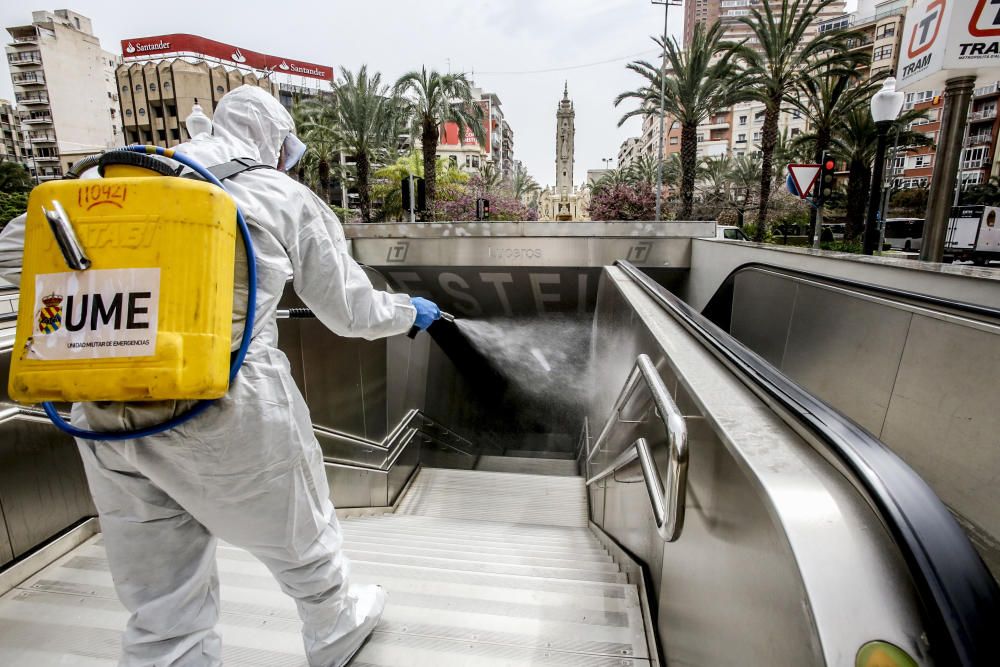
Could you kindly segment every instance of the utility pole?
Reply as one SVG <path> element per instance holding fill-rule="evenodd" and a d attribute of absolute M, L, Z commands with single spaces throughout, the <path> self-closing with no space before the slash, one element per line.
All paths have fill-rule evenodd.
<path fill-rule="evenodd" d="M 668 0 L 652 0 L 653 5 L 660 4 L 664 5 L 663 51 L 662 55 L 660 75 L 659 135 L 657 179 L 655 215 L 655 221 L 661 221 L 662 203 L 663 171 L 665 111 L 665 94 L 666 60 L 667 55 L 666 46 L 668 38 L 668 25 L 669 9 L 670 5 L 680 6 L 679 2 Z"/>

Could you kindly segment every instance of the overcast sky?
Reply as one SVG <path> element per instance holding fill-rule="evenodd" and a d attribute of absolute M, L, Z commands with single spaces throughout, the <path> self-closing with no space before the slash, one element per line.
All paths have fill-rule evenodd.
<path fill-rule="evenodd" d="M 76 0 L 67 7 L 91 18 L 104 49 L 118 52 L 120 39 L 178 32 L 191 33 L 265 53 L 355 70 L 365 62 L 390 81 L 422 64 L 444 71 L 468 71 L 477 85 L 498 95 L 514 132 L 515 155 L 542 186 L 555 183 L 555 112 L 566 79 L 576 110 L 576 145 L 575 182 L 584 182 L 586 169 L 603 168 L 602 158 L 616 158 L 622 139 L 640 132 L 638 119 L 617 128 L 623 108 L 615 109 L 612 101 L 619 92 L 634 87 L 640 80 L 623 68 L 628 59 L 656 57 L 649 36 L 663 30 L 663 7 L 646 0 L 426 0 L 408 3 L 401 0 L 321 1 L 286 0 L 282 2 L 249 0 L 239 3 L 175 0 L 156 5 L 105 0 Z M 0 27 L 30 23 L 30 2 L 0 2 Z M 671 33 L 681 39 L 682 9 L 670 8 Z M 13 98 L 9 73 L 0 73 L 0 98 Z"/>
<path fill-rule="evenodd" d="M 566 79 L 576 108 L 576 183 L 584 181 L 586 169 L 602 168 L 602 158 L 615 157 L 622 139 L 639 132 L 637 120 L 619 129 L 616 122 L 623 110 L 613 108 L 613 98 L 621 91 L 635 85 L 638 79 L 623 68 L 630 56 L 655 57 L 649 35 L 662 31 L 663 8 L 642 0 L 499 0 L 490 3 L 474 0 L 425 0 L 416 3 L 397 0 L 366 0 L 362 2 L 287 0 L 283 2 L 248 0 L 238 3 L 178 0 L 156 5 L 156 11 L 140 11 L 147 3 L 99 0 L 75 0 L 72 4 L 43 7 L 22 1 L 0 3 L 0 26 L 29 24 L 31 6 L 44 9 L 68 8 L 90 17 L 104 49 L 117 52 L 122 38 L 181 32 L 191 33 L 270 54 L 353 69 L 366 62 L 390 81 L 422 64 L 443 70 L 471 72 L 477 85 L 498 95 L 514 132 L 515 155 L 542 185 L 554 183 L 555 112 Z M 13 98 L 9 72 L 0 73 L 0 98 Z M 680 39 L 682 11 L 671 7 L 671 28 Z"/>

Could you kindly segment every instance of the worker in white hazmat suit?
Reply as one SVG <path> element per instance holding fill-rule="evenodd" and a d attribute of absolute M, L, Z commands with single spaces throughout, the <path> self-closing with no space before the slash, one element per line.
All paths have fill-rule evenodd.
<path fill-rule="evenodd" d="M 246 360 L 226 395 L 198 417 L 170 431 L 140 440 L 78 443 L 97 508 L 116 592 L 131 614 L 123 638 L 122 665 L 193 666 L 221 665 L 221 641 L 214 628 L 219 616 L 219 584 L 215 558 L 217 538 L 242 547 L 262 561 L 297 604 L 309 664 L 324 667 L 345 665 L 372 633 L 387 599 L 381 587 L 352 585 L 318 444 L 307 407 L 294 382 L 285 355 L 277 349 L 276 307 L 289 277 L 302 301 L 335 333 L 372 339 L 406 332 L 414 323 L 426 328 L 440 313 L 430 301 L 377 291 L 348 252 L 341 227 L 327 205 L 279 169 L 300 157 L 304 147 L 294 136 L 291 115 L 272 97 L 258 87 L 243 86 L 222 97 L 213 117 L 214 134 L 202 133 L 176 149 L 207 166 L 245 157 L 278 168 L 246 171 L 225 182 L 247 219 L 256 251 L 258 275 L 254 335 Z M 189 408 L 187 401 L 162 403 L 77 404 L 72 411 L 73 425 L 100 431 L 133 429 L 158 423 Z M 0 274 L 16 282 L 19 278 L 24 220 L 15 219 L 0 237 Z M 246 311 L 246 257 L 241 248 L 237 254 L 233 344 L 238 346 Z"/>

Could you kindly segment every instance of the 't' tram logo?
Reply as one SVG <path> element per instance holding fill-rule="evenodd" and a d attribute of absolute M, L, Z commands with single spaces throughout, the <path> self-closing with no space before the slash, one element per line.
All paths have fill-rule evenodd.
<path fill-rule="evenodd" d="M 969 33 L 976 37 L 995 37 L 1000 36 L 1000 0 L 979 0 L 978 5 L 973 14 L 969 24 Z"/>
<path fill-rule="evenodd" d="M 944 17 L 946 6 L 946 0 L 933 0 L 926 7 L 924 16 L 917 19 L 912 31 L 908 47 L 908 58 L 915 58 L 927 51 L 932 47 L 939 33 Z M 980 0 L 985 3 L 988 0 Z"/>
<path fill-rule="evenodd" d="M 407 256 L 410 243 L 407 241 L 399 241 L 398 243 L 388 249 L 386 261 L 389 263 L 402 263 L 406 261 Z"/>
<path fill-rule="evenodd" d="M 44 334 L 50 334 L 59 330 L 62 326 L 62 310 L 61 305 L 63 300 L 62 296 L 53 293 L 42 298 L 43 307 L 38 314 L 38 327 L 40 332 Z"/>

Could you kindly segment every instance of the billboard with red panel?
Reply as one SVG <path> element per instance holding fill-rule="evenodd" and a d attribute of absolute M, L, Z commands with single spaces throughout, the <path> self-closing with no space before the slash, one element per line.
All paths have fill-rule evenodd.
<path fill-rule="evenodd" d="M 169 55 L 194 54 L 205 56 L 260 70 L 270 70 L 281 73 L 329 81 L 333 81 L 333 69 L 330 67 L 293 59 L 268 55 L 190 34 L 178 33 L 163 35 L 121 40 L 122 55 L 126 60 L 138 58 L 165 57 Z"/>
<path fill-rule="evenodd" d="M 457 123 L 449 121 L 444 124 L 441 134 L 440 144 L 454 146 L 460 145 L 465 146 L 475 146 L 479 144 L 471 127 L 467 125 L 460 143 L 459 136 L 459 129 Z M 483 114 L 482 123 L 485 144 L 482 148 L 486 154 L 491 154 L 491 125 L 490 102 L 486 100 L 477 102 Z"/>

